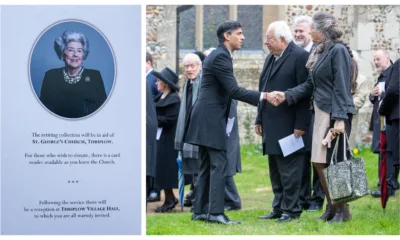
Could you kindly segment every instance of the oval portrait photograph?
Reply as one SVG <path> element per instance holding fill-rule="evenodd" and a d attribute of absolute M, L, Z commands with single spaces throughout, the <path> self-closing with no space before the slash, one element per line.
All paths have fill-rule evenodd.
<path fill-rule="evenodd" d="M 73 119 L 84 118 L 94 113 L 101 108 L 109 97 L 113 87 L 116 73 L 114 56 L 111 47 L 106 38 L 100 31 L 93 26 L 85 22 L 77 20 L 66 20 L 52 25 L 42 32 L 35 43 L 31 52 L 29 68 L 29 75 L 34 92 L 44 107 L 55 115 L 65 118 Z"/>

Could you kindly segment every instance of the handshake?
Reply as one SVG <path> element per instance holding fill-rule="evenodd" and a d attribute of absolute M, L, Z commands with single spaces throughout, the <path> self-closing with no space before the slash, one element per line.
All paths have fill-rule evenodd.
<path fill-rule="evenodd" d="M 284 92 L 276 91 L 275 91 L 268 93 L 266 92 L 264 96 L 264 99 L 268 101 L 270 103 L 275 106 L 278 106 L 286 100 Z"/>

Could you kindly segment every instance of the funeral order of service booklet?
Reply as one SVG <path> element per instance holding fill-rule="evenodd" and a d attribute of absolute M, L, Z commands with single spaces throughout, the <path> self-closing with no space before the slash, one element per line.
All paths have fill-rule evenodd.
<path fill-rule="evenodd" d="M 137 235 L 141 234 L 141 92 L 141 6 L 1 6 L 1 235 L 25 234 L 56 235 L 82 234 L 99 235 Z"/>

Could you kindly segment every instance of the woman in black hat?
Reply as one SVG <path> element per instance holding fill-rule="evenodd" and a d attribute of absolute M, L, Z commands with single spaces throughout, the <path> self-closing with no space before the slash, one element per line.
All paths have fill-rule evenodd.
<path fill-rule="evenodd" d="M 155 210 L 157 212 L 166 212 L 174 208 L 178 202 L 173 193 L 172 189 L 178 187 L 178 172 L 176 160 L 179 152 L 175 150 L 174 143 L 176 128 L 180 106 L 180 98 L 178 94 L 179 88 L 177 85 L 178 81 L 178 77 L 170 68 L 166 68 L 159 72 L 152 71 L 152 73 L 157 79 L 157 90 L 162 93 L 154 98 L 158 122 L 158 132 L 156 169 L 155 180 L 157 187 L 164 190 L 165 195 L 164 204 Z"/>

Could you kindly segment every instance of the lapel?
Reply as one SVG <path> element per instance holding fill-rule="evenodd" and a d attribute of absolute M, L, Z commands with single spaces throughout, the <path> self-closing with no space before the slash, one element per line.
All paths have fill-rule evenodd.
<path fill-rule="evenodd" d="M 329 44 L 325 50 L 320 56 L 315 65 L 313 69 L 314 74 L 315 73 L 317 69 L 326 58 L 327 57 L 330 50 L 334 45 L 333 43 L 329 43 Z"/>
<path fill-rule="evenodd" d="M 266 71 L 268 67 L 271 63 L 271 62 L 273 55 L 271 54 L 269 54 L 266 58 L 263 68 L 263 69 L 260 76 L 260 80 L 261 80 L 265 77 Z"/>
<path fill-rule="evenodd" d="M 230 52 L 226 46 L 223 44 L 221 43 L 217 46 L 220 47 L 221 47 L 224 52 L 228 55 L 231 60 L 232 63 L 232 58 L 230 54 Z"/>
<path fill-rule="evenodd" d="M 262 78 L 261 77 L 262 85 L 262 89 L 261 87 L 260 91 L 266 91 L 266 89 L 267 83 L 270 78 L 271 74 L 269 73 L 273 70 L 268 66 L 271 66 L 274 56 L 271 54 L 270 53 L 266 59 L 264 66 L 263 72 L 261 76 Z M 270 69 L 269 70 L 269 71 L 266 70 Z M 269 78 L 268 76 L 269 74 Z"/>
<path fill-rule="evenodd" d="M 273 76 L 281 66 L 285 60 L 286 60 L 288 56 L 290 56 L 292 50 L 294 45 L 294 43 L 293 41 L 289 43 L 289 44 L 285 50 L 283 54 L 278 60 L 279 61 L 275 62 L 275 66 L 274 66 L 270 75 L 269 79 L 271 79 Z"/>

